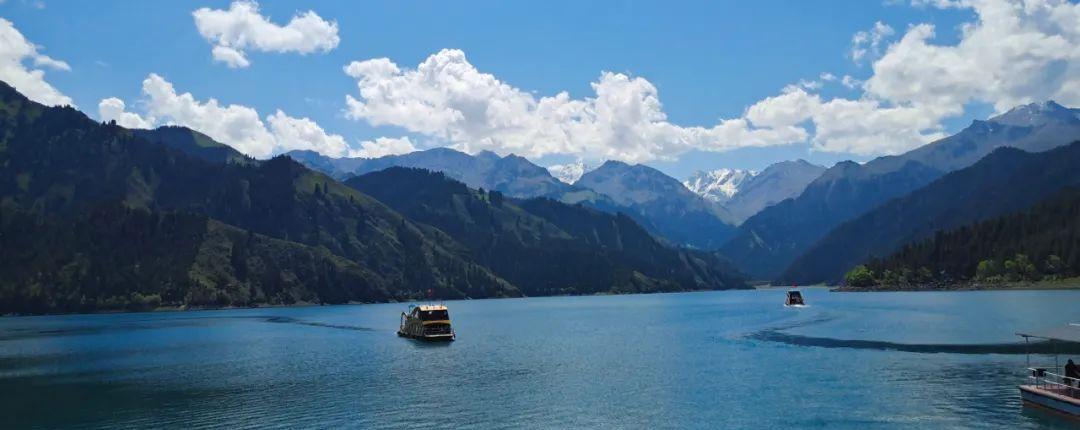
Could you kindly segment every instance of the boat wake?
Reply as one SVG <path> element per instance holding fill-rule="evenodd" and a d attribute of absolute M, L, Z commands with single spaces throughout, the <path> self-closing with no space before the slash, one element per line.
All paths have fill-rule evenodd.
<path fill-rule="evenodd" d="M 289 317 L 277 316 L 273 316 L 269 317 L 264 317 L 265 322 L 285 324 L 293 324 L 336 329 L 360 331 L 375 331 L 374 329 L 366 327 L 346 325 L 307 321 Z"/>
<path fill-rule="evenodd" d="M 758 340 L 801 346 L 899 351 L 921 353 L 982 354 L 1052 354 L 1057 353 L 1080 354 L 1080 343 L 1057 343 L 1043 342 L 1021 343 L 955 344 L 903 343 L 873 340 L 860 340 L 805 336 L 786 333 L 780 330 L 768 329 L 749 334 L 748 338 Z"/>
<path fill-rule="evenodd" d="M 0 341 L 23 340 L 47 337 L 76 336 L 82 336 L 110 334 L 140 330 L 154 330 L 168 328 L 206 326 L 211 320 L 228 319 L 257 320 L 270 323 L 306 325 L 305 326 L 347 330 L 373 332 L 378 330 L 367 327 L 309 321 L 283 316 L 250 315 L 240 316 L 221 316 L 217 315 L 209 316 L 175 317 L 168 315 L 163 315 L 153 318 L 144 318 L 112 324 L 90 325 L 40 329 L 32 328 L 10 328 L 0 330 Z"/>
<path fill-rule="evenodd" d="M 922 353 L 981 354 L 1080 354 L 1080 343 L 1050 342 L 1029 342 L 966 344 L 904 343 L 879 340 L 848 339 L 808 336 L 788 333 L 787 330 L 824 323 L 836 319 L 835 315 L 821 314 L 813 318 L 771 327 L 747 334 L 745 338 L 755 340 L 780 343 L 791 345 L 830 348 L 841 348 Z"/>

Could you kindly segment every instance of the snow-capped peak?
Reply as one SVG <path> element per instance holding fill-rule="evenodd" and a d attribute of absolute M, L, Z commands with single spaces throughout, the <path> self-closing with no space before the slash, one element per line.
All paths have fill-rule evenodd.
<path fill-rule="evenodd" d="M 567 184 L 572 184 L 578 181 L 583 174 L 592 169 L 581 161 L 578 162 L 560 165 L 552 165 L 547 168 L 553 177 Z"/>
<path fill-rule="evenodd" d="M 740 186 L 749 179 L 755 176 L 760 172 L 750 170 L 732 169 L 723 168 L 710 171 L 696 171 L 683 183 L 688 189 L 701 196 L 712 201 L 722 203 L 727 201 L 738 192 Z"/>
<path fill-rule="evenodd" d="M 1080 119 L 1080 110 L 1067 108 L 1053 101 L 1047 101 L 1040 103 L 1032 103 L 1015 107 L 1000 115 L 990 119 L 991 122 L 1008 125 L 1019 126 L 1038 126 L 1051 121 L 1062 121 L 1071 122 Z"/>

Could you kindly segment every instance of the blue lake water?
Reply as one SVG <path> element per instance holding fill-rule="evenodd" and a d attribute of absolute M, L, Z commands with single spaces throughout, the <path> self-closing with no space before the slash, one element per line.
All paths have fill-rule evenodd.
<path fill-rule="evenodd" d="M 809 308 L 783 308 L 784 290 L 740 291 L 650 295 L 537 298 L 447 302 L 459 337 L 453 344 L 431 345 L 394 336 L 403 304 L 3 318 L 0 322 L 0 428 L 304 428 L 311 427 L 395 428 L 416 427 L 487 428 L 1069 428 L 1069 421 L 1021 406 L 1016 385 L 1023 381 L 1026 356 L 1015 347 L 1016 331 L 1080 321 L 1080 291 L 1017 291 L 889 293 L 831 293 L 822 289 L 803 289 Z M 1051 356 L 1032 356 L 1039 364 L 1054 363 Z"/>

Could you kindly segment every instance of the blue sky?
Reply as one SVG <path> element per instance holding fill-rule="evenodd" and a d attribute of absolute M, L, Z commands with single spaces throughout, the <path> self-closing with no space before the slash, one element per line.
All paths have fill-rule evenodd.
<path fill-rule="evenodd" d="M 397 125 L 384 117 L 350 118 L 344 96 L 359 97 L 356 78 L 342 71 L 351 62 L 386 57 L 402 69 L 411 69 L 445 48 L 460 49 L 474 68 L 537 98 L 565 91 L 572 100 L 596 97 L 592 84 L 606 71 L 644 79 L 654 86 L 667 122 L 683 127 L 713 127 L 720 120 L 744 117 L 747 108 L 801 81 L 819 81 L 823 72 L 837 77 L 810 92 L 823 100 L 866 98 L 863 88 L 848 88 L 838 82 L 843 75 L 865 82 L 875 73 L 874 62 L 916 24 L 931 23 L 935 28 L 932 45 L 947 46 L 961 42 L 960 24 L 980 22 L 978 8 L 914 6 L 900 2 L 852 1 L 816 2 L 776 1 L 732 2 L 420 2 L 260 1 L 258 13 L 280 26 L 307 10 L 336 25 L 340 41 L 332 50 L 307 53 L 245 51 L 249 66 L 235 69 L 211 58 L 212 43 L 200 35 L 191 12 L 199 8 L 229 10 L 228 1 L 168 2 L 5 1 L 0 7 L 0 14 L 42 53 L 71 65 L 69 70 L 46 70 L 44 79 L 91 116 L 98 117 L 98 102 L 111 96 L 125 101 L 127 109 L 145 116 L 148 110 L 142 82 L 153 72 L 201 102 L 215 97 L 220 103 L 250 106 L 263 118 L 280 109 L 290 117 L 311 119 L 327 133 L 339 136 L 350 146 L 380 137 L 410 137 L 415 146 L 451 145 L 478 135 L 450 138 L 443 131 L 422 131 L 406 119 Z M 682 178 L 693 170 L 725 167 L 759 169 L 775 161 L 797 158 L 828 165 L 843 159 L 863 160 L 898 150 L 883 143 L 881 150 L 836 146 L 825 150 L 811 142 L 822 123 L 815 119 L 801 126 L 810 135 L 801 142 L 771 143 L 767 146 L 710 151 L 695 147 L 626 156 Z M 939 128 L 921 131 L 923 137 L 955 132 L 973 119 L 989 116 L 999 104 L 1025 97 L 976 94 L 959 101 L 962 111 L 933 116 Z M 856 63 L 851 55 L 854 34 L 872 29 L 878 21 L 894 31 L 882 41 L 879 51 Z M 581 159 L 594 164 L 606 153 L 592 149 L 565 153 L 538 151 L 528 157 L 544 165 Z M 880 90 L 881 107 L 903 106 L 928 109 L 924 98 Z M 1063 90 L 1033 91 L 1032 98 Z M 1071 58 L 1069 66 L 1065 82 L 1072 82 Z"/>

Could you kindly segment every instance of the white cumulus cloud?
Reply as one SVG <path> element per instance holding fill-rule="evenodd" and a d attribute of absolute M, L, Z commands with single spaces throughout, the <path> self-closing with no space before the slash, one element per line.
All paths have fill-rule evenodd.
<path fill-rule="evenodd" d="M 223 104 L 213 98 L 202 101 L 197 99 L 190 92 L 178 93 L 173 84 L 157 74 L 151 74 L 142 82 L 143 104 L 146 110 L 144 115 L 127 111 L 125 103 L 117 98 L 102 99 L 99 105 L 99 115 L 103 121 L 116 120 L 119 125 L 131 128 L 151 128 L 159 124 L 168 124 L 189 127 L 254 158 L 265 158 L 292 150 L 312 150 L 331 157 L 371 157 L 415 151 L 416 149 L 407 138 L 379 138 L 372 141 L 361 142 L 359 148 L 349 145 L 342 136 L 327 132 L 314 121 L 308 118 L 291 117 L 281 110 L 262 118 L 254 108 L 237 104 Z"/>
<path fill-rule="evenodd" d="M 38 47 L 26 39 L 15 27 L 13 23 L 0 17 L 0 80 L 4 81 L 32 100 L 47 105 L 74 105 L 71 99 L 44 80 L 45 71 L 41 67 L 64 71 L 70 71 L 70 66 L 65 62 L 54 59 L 38 52 Z M 34 67 L 28 67 L 26 62 L 31 62 Z"/>
<path fill-rule="evenodd" d="M 214 45 L 212 53 L 214 59 L 234 68 L 248 67 L 250 63 L 245 54 L 247 50 L 284 53 L 293 52 L 304 54 L 329 51 L 337 47 L 340 41 L 337 22 L 325 20 L 313 11 L 296 14 L 285 26 L 274 23 L 260 13 L 258 4 L 253 1 L 238 0 L 232 3 L 228 10 L 201 8 L 193 12 L 195 24 L 201 36 Z"/>
<path fill-rule="evenodd" d="M 977 14 L 977 21 L 964 24 L 960 41 L 954 45 L 933 44 L 936 28 L 928 24 L 915 25 L 873 65 L 874 73 L 866 82 L 865 89 L 870 96 L 900 104 L 907 104 L 946 115 L 962 112 L 964 102 L 981 102 L 991 104 L 1000 112 L 1020 104 L 1051 99 L 1072 106 L 1080 105 L 1080 95 L 1074 91 L 1080 80 L 1080 5 L 1064 0 L 1030 0 L 1025 2 L 1001 0 L 973 0 L 960 2 L 930 2 L 930 6 L 969 7 Z"/>
<path fill-rule="evenodd" d="M 810 141 L 817 150 L 868 155 L 899 153 L 944 136 L 942 120 L 964 114 L 966 104 L 990 103 L 999 113 L 1021 104 L 1052 99 L 1069 106 L 1080 106 L 1080 5 L 1062 0 L 1017 1 L 1011 0 L 916 1 L 917 6 L 930 7 L 971 8 L 977 20 L 964 24 L 957 44 L 934 44 L 935 28 L 928 24 L 911 25 L 899 40 L 889 44 L 872 66 L 873 74 L 864 81 L 845 75 L 840 82 L 850 89 L 862 88 L 864 92 L 856 99 L 839 98 L 826 101 L 798 87 L 789 87 L 782 95 L 765 99 L 748 109 L 747 116 L 755 124 L 776 126 L 812 121 L 815 132 Z M 855 40 L 871 52 L 893 31 L 878 22 L 872 31 L 856 34 Z"/>
<path fill-rule="evenodd" d="M 341 135 L 329 134 L 316 123 L 308 118 L 296 118 L 288 116 L 279 109 L 275 114 L 267 117 L 267 121 L 270 125 L 270 131 L 274 138 L 274 151 L 279 152 L 302 149 L 315 151 L 328 156 L 339 157 L 351 155 L 349 146 Z"/>
<path fill-rule="evenodd" d="M 890 26 L 879 21 L 878 20 L 870 30 L 857 32 L 852 38 L 852 44 L 850 54 L 852 59 L 857 63 L 869 55 L 875 57 L 880 55 L 881 51 L 881 46 L 886 39 L 895 34 L 895 30 Z"/>
<path fill-rule="evenodd" d="M 600 72 L 589 94 L 574 99 L 566 91 L 543 96 L 517 87 L 475 67 L 460 50 L 443 49 L 414 66 L 402 66 L 385 57 L 351 62 L 342 70 L 356 81 L 356 92 L 345 96 L 347 117 L 377 126 L 394 126 L 422 136 L 426 141 L 474 153 L 484 150 L 535 157 L 557 154 L 584 160 L 615 159 L 631 162 L 672 159 L 692 150 L 723 151 L 746 147 L 808 143 L 814 150 L 868 155 L 896 154 L 944 136 L 943 121 L 963 114 L 967 105 L 989 104 L 1001 112 L 1019 104 L 1052 99 L 1069 106 L 1080 106 L 1080 5 L 1066 0 L 914 0 L 916 6 L 968 9 L 975 17 L 960 27 L 956 42 L 942 43 L 933 24 L 915 23 L 898 32 L 880 21 L 852 37 L 851 59 L 869 65 L 867 76 L 819 74 L 816 80 L 797 81 L 747 107 L 741 115 L 703 126 L 672 124 L 663 109 L 658 89 L 645 78 L 624 73 Z M 197 129 L 252 156 L 265 157 L 292 149 L 311 149 L 327 155 L 375 157 L 412 151 L 417 148 L 409 138 L 381 138 L 351 143 L 341 136 L 327 132 L 311 119 L 290 117 L 280 110 L 263 118 L 252 108 L 179 93 L 162 77 L 151 74 L 143 84 L 145 113 L 129 113 L 120 99 L 104 99 L 99 106 L 101 116 L 126 124 L 175 123 Z M 247 65 L 244 49 L 263 49 L 245 36 L 225 36 L 247 32 L 243 27 L 215 33 L 215 56 L 237 66 Z M 12 64 L 40 79 L 42 70 L 27 71 L 25 63 L 64 70 L 67 64 L 40 55 L 18 34 L 22 53 L 0 55 L 5 74 Z M 253 3 L 236 2 L 228 11 L 207 11 L 222 15 L 244 10 L 271 26 Z M 818 91 L 834 83 L 847 88 L 849 96 L 829 98 Z M 10 48 L 12 38 L 6 36 L 0 43 Z"/>
<path fill-rule="evenodd" d="M 379 137 L 372 141 L 366 141 L 360 142 L 361 149 L 349 153 L 351 157 L 375 158 L 392 155 L 396 155 L 409 153 L 417 151 L 417 149 L 408 137 L 396 138 Z"/>
<path fill-rule="evenodd" d="M 670 123 L 662 109 L 657 89 L 646 79 L 604 71 L 592 85 L 594 97 L 573 100 L 566 92 L 538 98 L 474 67 L 460 50 L 444 49 L 426 59 L 414 69 L 403 69 L 386 58 L 352 62 L 344 68 L 345 73 L 357 80 L 359 98 L 346 95 L 347 117 L 378 125 L 392 125 L 443 140 L 457 148 L 469 152 L 485 150 L 536 157 L 554 153 L 576 154 L 591 158 L 610 158 L 636 162 L 673 157 L 692 149 L 719 150 L 748 145 L 765 146 L 805 140 L 807 132 L 799 127 L 755 128 L 743 119 L 724 120 L 711 127 L 684 127 Z"/>
<path fill-rule="evenodd" d="M 864 82 L 849 75 L 844 75 L 840 81 L 843 86 L 849 89 L 854 89 L 861 86 Z"/>
<path fill-rule="evenodd" d="M 749 107 L 745 115 L 753 124 L 774 127 L 794 127 L 810 121 L 815 125 L 815 132 L 810 141 L 815 149 L 830 152 L 842 152 L 863 155 L 888 154 L 902 152 L 943 136 L 938 122 L 939 116 L 932 112 L 912 107 L 886 106 L 879 101 L 865 98 L 854 100 L 835 98 L 827 101 L 799 86 L 788 86 L 781 95 L 767 98 Z"/>
<path fill-rule="evenodd" d="M 198 101 L 191 93 L 178 94 L 172 84 L 157 74 L 151 74 L 143 81 L 142 90 L 147 99 L 146 104 L 149 115 L 171 124 L 186 126 L 203 133 L 216 140 L 227 144 L 248 155 L 258 158 L 265 158 L 272 155 L 275 145 L 274 137 L 267 129 L 254 108 L 235 104 L 223 105 L 213 98 L 203 102 Z"/>
<path fill-rule="evenodd" d="M 111 97 L 100 101 L 98 106 L 99 116 L 102 121 L 116 121 L 118 125 L 126 128 L 147 129 L 152 128 L 154 124 L 153 118 L 145 119 L 140 115 L 136 113 L 126 111 L 126 106 L 124 101 L 119 98 Z"/>
<path fill-rule="evenodd" d="M 1068 106 L 1080 106 L 1080 4 L 1063 0 L 915 0 L 915 6 L 971 9 L 975 18 L 961 26 L 957 43 L 935 44 L 935 27 L 915 22 L 901 34 L 882 21 L 853 36 L 850 55 L 855 62 L 870 61 L 872 73 L 864 78 L 821 73 L 816 80 L 801 80 L 748 107 L 742 117 L 722 119 L 710 127 L 682 126 L 669 122 L 662 108 L 657 88 L 644 78 L 606 71 L 591 85 L 594 95 L 574 100 L 565 92 L 541 98 L 474 68 L 462 51 L 449 49 L 433 54 L 414 68 L 402 67 L 385 58 L 353 62 L 343 70 L 357 81 L 358 94 L 346 96 L 347 117 L 377 125 L 392 125 L 430 137 L 471 153 L 483 150 L 537 157 L 557 153 L 588 159 L 612 158 L 632 162 L 674 158 L 690 150 L 722 151 L 735 148 L 809 142 L 815 150 L 873 155 L 900 153 L 944 136 L 943 120 L 962 115 L 969 104 L 990 104 L 999 112 L 1024 103 L 1053 99 Z M 827 82 L 837 82 L 858 94 L 851 98 L 824 98 L 816 92 Z"/>

